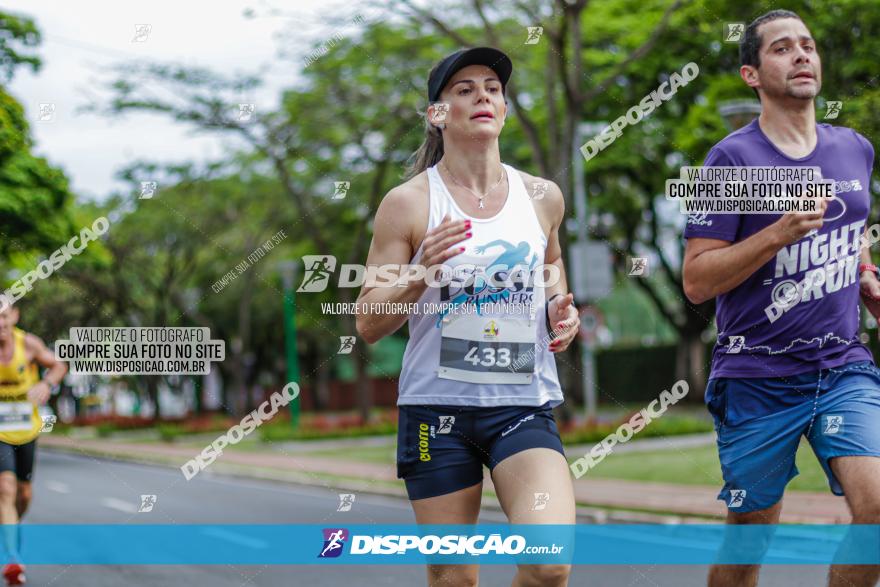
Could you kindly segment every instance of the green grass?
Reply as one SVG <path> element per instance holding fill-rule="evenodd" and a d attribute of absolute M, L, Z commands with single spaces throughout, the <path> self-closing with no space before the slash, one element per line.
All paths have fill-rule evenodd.
<path fill-rule="evenodd" d="M 353 461 L 359 461 L 391 465 L 395 464 L 396 460 L 396 446 L 392 445 L 387 447 L 355 447 L 343 449 L 336 449 L 306 453 L 311 457 L 320 457 L 335 458 Z"/>
<path fill-rule="evenodd" d="M 714 445 L 700 447 L 635 453 L 612 453 L 606 457 L 587 473 L 582 479 L 597 478 L 689 484 L 694 485 L 721 485 L 720 465 Z M 566 451 L 570 463 L 583 455 Z"/>
<path fill-rule="evenodd" d="M 632 453 L 611 453 L 582 479 L 598 478 L 713 486 L 722 487 L 721 470 L 715 445 L 682 449 Z M 790 490 L 827 492 L 828 488 L 826 477 L 808 444 L 803 443 L 798 451 L 796 463 L 801 473 L 787 486 Z M 365 447 L 361 448 L 338 449 L 308 453 L 313 456 L 387 464 L 395 463 L 395 452 L 393 447 Z M 568 456 L 570 462 L 582 455 L 570 454 Z"/>
<path fill-rule="evenodd" d="M 336 429 L 332 428 L 320 429 L 304 426 L 293 429 L 287 421 L 282 420 L 265 423 L 258 428 L 259 437 L 266 442 L 304 440 L 339 439 L 381 435 L 390 436 L 397 433 L 397 422 L 385 421 L 376 422 L 366 425 Z"/>
<path fill-rule="evenodd" d="M 621 479 L 697 485 L 722 486 L 721 470 L 715 445 L 682 449 L 650 452 L 610 454 L 583 478 Z M 802 443 L 795 458 L 800 474 L 789 483 L 787 489 L 803 491 L 828 491 L 827 480 L 815 456 L 807 443 Z M 581 455 L 569 454 L 569 462 L 573 461 Z"/>
<path fill-rule="evenodd" d="M 686 435 L 710 432 L 715 429 L 711 421 L 704 415 L 695 416 L 683 413 L 668 416 L 662 419 L 654 420 L 639 433 L 639 438 L 660 437 L 668 437 L 680 435 Z M 621 422 L 615 421 L 601 424 L 587 428 L 582 428 L 563 432 L 561 436 L 564 444 L 569 445 L 587 443 L 596 443 L 616 431 Z"/>

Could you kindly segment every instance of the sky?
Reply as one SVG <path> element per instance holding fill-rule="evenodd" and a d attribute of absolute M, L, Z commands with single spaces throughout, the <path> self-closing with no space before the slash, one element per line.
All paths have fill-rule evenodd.
<path fill-rule="evenodd" d="M 240 101 L 269 109 L 277 107 L 281 89 L 295 84 L 305 56 L 311 53 L 315 45 L 330 39 L 339 29 L 319 15 L 324 14 L 344 15 L 355 4 L 349 1 L 335 11 L 327 7 L 338 2 L 307 0 L 153 0 L 149 2 L 108 2 L 104 0 L 79 0 L 70 3 L 44 0 L 6 0 L 1 9 L 33 18 L 44 39 L 36 51 L 44 63 L 37 74 L 20 67 L 7 89 L 24 106 L 36 144 L 34 151 L 65 172 L 75 193 L 83 200 L 102 200 L 115 191 L 129 191 L 131 186 L 114 178 L 119 169 L 136 159 L 166 163 L 186 161 L 205 162 L 222 158 L 225 153 L 241 146 L 231 138 L 216 134 L 195 134 L 192 127 L 174 122 L 167 116 L 137 113 L 115 118 L 76 111 L 94 102 L 105 103 L 109 94 L 100 87 L 115 77 L 107 71 L 110 66 L 138 60 L 206 67 L 223 74 L 254 73 L 267 66 L 266 84 Z M 39 121 L 40 103 L 56 105 L 52 121 Z M 149 33 L 137 40 L 137 25 L 149 25 Z M 278 53 L 282 48 L 288 57 L 279 60 Z M 245 10 L 252 11 L 253 18 L 244 17 Z"/>

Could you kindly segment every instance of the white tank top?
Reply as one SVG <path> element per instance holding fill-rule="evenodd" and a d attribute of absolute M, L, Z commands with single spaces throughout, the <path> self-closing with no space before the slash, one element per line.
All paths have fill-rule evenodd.
<path fill-rule="evenodd" d="M 448 213 L 452 221 L 470 219 L 473 236 L 459 244 L 467 249 L 445 262 L 463 279 L 454 280 L 446 287 L 428 287 L 418 301 L 419 311 L 411 314 L 408 322 L 410 337 L 405 350 L 399 382 L 398 404 L 453 405 L 490 407 L 501 406 L 539 406 L 549 401 L 552 408 L 563 401 L 554 355 L 547 348 L 547 332 L 545 312 L 545 291 L 540 282 L 529 284 L 498 276 L 491 285 L 479 277 L 471 277 L 470 288 L 463 277 L 473 275 L 475 266 L 487 270 L 484 275 L 493 275 L 491 268 L 517 268 L 522 271 L 533 270 L 544 263 L 547 241 L 521 176 L 514 167 L 503 164 L 508 180 L 509 192 L 502 210 L 488 220 L 470 217 L 459 208 L 446 187 L 435 166 L 427 169 L 429 184 L 429 210 L 428 231 L 437 226 Z M 456 312 L 427 314 L 420 309 L 431 305 L 441 307 L 456 303 Z M 505 302 L 522 305 L 515 311 L 499 313 Z M 409 263 L 416 265 L 424 252 L 421 245 Z M 479 303 L 500 304 L 486 307 L 489 311 L 477 312 Z"/>

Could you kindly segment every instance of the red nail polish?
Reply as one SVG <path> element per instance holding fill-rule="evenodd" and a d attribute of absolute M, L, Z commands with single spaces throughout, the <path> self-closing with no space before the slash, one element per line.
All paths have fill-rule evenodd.
<path fill-rule="evenodd" d="M 467 237 L 465 238 L 469 238 L 473 235 L 472 234 L 471 232 L 467 232 L 465 236 Z"/>

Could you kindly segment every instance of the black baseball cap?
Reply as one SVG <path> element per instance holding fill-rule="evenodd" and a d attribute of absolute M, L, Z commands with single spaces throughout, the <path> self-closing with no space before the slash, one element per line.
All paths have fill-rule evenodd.
<path fill-rule="evenodd" d="M 429 102 L 437 101 L 441 92 L 453 75 L 462 68 L 471 65 L 484 65 L 492 69 L 498 75 L 501 85 L 505 88 L 513 70 L 512 63 L 508 56 L 500 50 L 489 47 L 477 47 L 479 48 L 464 49 L 456 52 L 446 57 L 432 69 L 428 82 L 428 98 Z"/>

